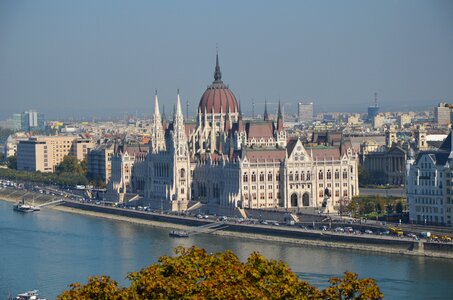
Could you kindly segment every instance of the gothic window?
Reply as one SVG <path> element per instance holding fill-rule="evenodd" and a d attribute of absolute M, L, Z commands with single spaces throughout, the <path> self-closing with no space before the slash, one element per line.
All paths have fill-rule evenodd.
<path fill-rule="evenodd" d="M 331 172 L 329 169 L 327 172 L 327 178 L 328 180 L 331 179 L 332 175 L 331 177 Z"/>
<path fill-rule="evenodd" d="M 268 194 L 268 199 L 272 199 L 273 198 L 273 194 L 274 193 L 270 192 Z"/>
<path fill-rule="evenodd" d="M 251 180 L 252 182 L 256 182 L 256 175 L 254 171 L 251 176 Z"/>
<path fill-rule="evenodd" d="M 325 195 L 323 195 L 323 190 L 321 190 L 323 189 L 319 190 L 319 198 L 321 198 Z"/>
<path fill-rule="evenodd" d="M 321 180 L 323 180 L 323 174 L 322 170 L 320 170 L 318 175 L 318 179 Z"/>
<path fill-rule="evenodd" d="M 306 179 L 307 181 L 310 180 L 311 176 L 310 171 L 307 171 Z"/>
<path fill-rule="evenodd" d="M 264 200 L 265 198 L 265 194 L 266 193 L 262 192 L 260 194 L 260 200 Z"/>
<path fill-rule="evenodd" d="M 337 168 L 335 171 L 335 179 L 339 179 L 340 176 L 339 171 Z"/>
<path fill-rule="evenodd" d="M 348 175 L 347 173 L 347 169 L 344 169 L 343 172 L 343 179 L 347 179 Z"/>
<path fill-rule="evenodd" d="M 346 197 L 348 196 L 348 191 L 346 190 L 343 191 L 343 196 Z"/>
<path fill-rule="evenodd" d="M 268 174 L 268 181 L 272 181 L 272 174 L 270 171 Z"/>
<path fill-rule="evenodd" d="M 186 169 L 181 169 L 180 171 L 180 175 L 181 179 L 184 179 L 186 174 L 184 173 L 186 173 L 185 170 Z"/>
<path fill-rule="evenodd" d="M 261 183 L 262 182 L 264 181 L 264 172 L 261 172 L 259 178 Z"/>
<path fill-rule="evenodd" d="M 249 174 L 245 173 L 243 175 L 243 182 L 248 182 L 248 175 Z"/>
<path fill-rule="evenodd" d="M 289 175 L 289 181 L 293 181 L 293 177 L 292 170 Z"/>
<path fill-rule="evenodd" d="M 305 181 L 305 174 L 303 170 L 301 173 L 301 180 L 304 181 Z"/>
<path fill-rule="evenodd" d="M 295 181 L 299 181 L 299 174 L 297 170 L 295 173 Z"/>

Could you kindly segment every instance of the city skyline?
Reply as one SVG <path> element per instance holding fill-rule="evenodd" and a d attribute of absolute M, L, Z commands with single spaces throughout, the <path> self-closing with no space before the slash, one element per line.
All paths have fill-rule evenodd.
<path fill-rule="evenodd" d="M 314 102 L 314 112 L 348 111 L 365 113 L 368 106 L 373 104 L 375 91 L 382 111 L 429 109 L 439 102 L 449 102 L 453 97 L 453 87 L 450 82 L 453 74 L 453 21 L 449 17 L 453 11 L 453 4 L 447 1 L 386 1 L 374 2 L 348 1 L 342 4 L 313 1 L 295 2 L 276 5 L 261 2 L 239 3 L 204 2 L 171 4 L 139 2 L 132 5 L 115 2 L 78 2 L 76 6 L 57 1 L 31 2 L 0 2 L 0 101 L 9 105 L 2 107 L 0 118 L 5 119 L 18 112 L 33 108 L 45 114 L 47 118 L 102 118 L 152 112 L 152 98 L 156 89 L 169 115 L 176 96 L 176 90 L 180 89 L 185 112 L 185 102 L 189 101 L 189 114 L 193 116 L 203 91 L 212 81 L 217 47 L 224 81 L 240 100 L 245 114 L 252 114 L 252 98 L 255 103 L 255 114 L 261 114 L 267 98 L 270 113 L 274 113 L 278 99 L 284 103 L 286 112 L 296 113 L 298 102 Z"/>

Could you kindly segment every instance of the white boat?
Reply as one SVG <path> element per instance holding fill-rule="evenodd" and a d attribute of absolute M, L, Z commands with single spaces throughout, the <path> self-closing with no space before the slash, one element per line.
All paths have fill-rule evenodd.
<path fill-rule="evenodd" d="M 9 299 L 16 300 L 47 300 L 44 298 L 40 298 L 38 292 L 38 290 L 34 290 L 19 294 L 15 297 Z"/>
<path fill-rule="evenodd" d="M 29 212 L 40 211 L 40 207 L 38 206 L 34 206 L 34 202 L 33 200 L 33 205 L 27 204 L 25 204 L 25 200 L 23 199 L 22 201 L 17 203 L 13 206 L 13 210 L 20 212 Z"/>

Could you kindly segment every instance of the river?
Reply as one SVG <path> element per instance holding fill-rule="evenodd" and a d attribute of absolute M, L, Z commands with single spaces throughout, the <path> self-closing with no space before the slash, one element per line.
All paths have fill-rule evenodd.
<path fill-rule="evenodd" d="M 326 286 L 329 277 L 339 275 L 348 270 L 358 273 L 360 277 L 371 277 L 376 279 L 387 299 L 453 299 L 453 260 L 372 253 L 267 242 L 202 234 L 185 239 L 175 239 L 168 236 L 169 230 L 125 222 L 46 209 L 36 213 L 25 214 L 12 211 L 12 203 L 0 201 L 0 300 L 30 289 L 39 289 L 42 296 L 53 299 L 72 282 L 86 282 L 88 276 L 105 274 L 120 282 L 121 285 L 127 285 L 126 274 L 131 271 L 136 271 L 156 261 L 161 255 L 172 255 L 172 249 L 179 245 L 187 246 L 196 245 L 213 252 L 231 249 L 243 260 L 253 251 L 259 251 L 267 257 L 285 261 L 296 272 L 304 279 L 320 287 Z"/>

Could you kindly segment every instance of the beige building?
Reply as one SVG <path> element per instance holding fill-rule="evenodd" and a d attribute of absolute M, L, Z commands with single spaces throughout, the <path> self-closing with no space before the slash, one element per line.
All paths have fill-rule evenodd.
<path fill-rule="evenodd" d="M 434 114 L 435 122 L 437 126 L 448 126 L 451 122 L 451 110 L 453 107 L 452 105 L 445 103 L 439 103 L 439 105 L 438 106 L 434 108 Z"/>
<path fill-rule="evenodd" d="M 385 118 L 384 115 L 380 114 L 379 114 L 375 116 L 374 116 L 371 121 L 372 121 L 372 125 L 374 129 L 378 129 L 383 127 Z"/>
<path fill-rule="evenodd" d="M 92 142 L 88 139 L 81 139 L 75 136 L 38 136 L 29 138 L 28 140 L 20 141 L 17 148 L 17 169 L 27 171 L 53 172 L 58 164 L 62 162 L 63 158 L 68 155 L 75 156 L 78 160 L 82 160 L 93 146 Z"/>
<path fill-rule="evenodd" d="M 412 117 L 408 114 L 400 114 L 398 117 L 398 124 L 400 128 L 404 128 L 405 125 L 411 124 L 412 120 Z"/>

